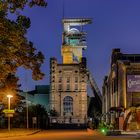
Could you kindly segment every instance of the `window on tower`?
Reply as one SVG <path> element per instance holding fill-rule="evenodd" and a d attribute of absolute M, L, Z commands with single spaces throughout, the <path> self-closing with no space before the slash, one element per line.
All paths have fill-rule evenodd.
<path fill-rule="evenodd" d="M 73 98 L 69 96 L 66 96 L 63 101 L 63 105 L 64 109 L 63 107 L 64 111 L 63 109 L 64 113 L 62 114 L 69 115 L 73 115 Z"/>
<path fill-rule="evenodd" d="M 75 84 L 75 90 L 78 90 L 78 84 Z"/>
<path fill-rule="evenodd" d="M 58 80 L 59 83 L 63 82 L 62 81 L 62 77 L 59 77 Z"/>
<path fill-rule="evenodd" d="M 78 77 L 75 77 L 75 83 L 78 83 Z"/>
<path fill-rule="evenodd" d="M 55 85 L 53 84 L 52 83 L 51 89 L 54 90 L 55 89 Z"/>
<path fill-rule="evenodd" d="M 69 40 L 69 44 L 72 46 L 75 46 L 79 44 L 79 39 L 70 38 L 72 39 Z"/>
<path fill-rule="evenodd" d="M 59 84 L 58 89 L 58 90 L 62 90 L 62 84 Z"/>
<path fill-rule="evenodd" d="M 77 69 L 75 72 L 76 73 L 78 73 Z"/>
<path fill-rule="evenodd" d="M 59 73 L 62 73 L 61 69 L 60 71 L 59 69 Z"/>
<path fill-rule="evenodd" d="M 69 91 L 70 89 L 70 84 L 67 84 L 66 90 Z"/>
<path fill-rule="evenodd" d="M 70 83 L 70 77 L 67 77 L 67 83 Z"/>

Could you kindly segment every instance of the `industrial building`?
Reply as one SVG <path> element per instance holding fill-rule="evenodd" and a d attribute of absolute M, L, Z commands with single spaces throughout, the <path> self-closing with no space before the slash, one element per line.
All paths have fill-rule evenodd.
<path fill-rule="evenodd" d="M 75 18 L 73 19 L 63 19 L 62 21 L 64 29 L 62 36 L 62 45 L 61 47 L 62 63 L 59 63 L 56 57 L 50 58 L 50 84 L 49 88 L 45 85 L 36 86 L 35 90 L 31 91 L 26 94 L 25 91 L 23 94 L 30 103 L 28 104 L 40 104 L 44 106 L 48 112 L 49 117 L 51 126 L 55 126 L 57 125 L 59 129 L 61 125 L 64 126 L 68 123 L 70 125 L 65 127 L 69 128 L 73 128 L 73 126 L 78 126 L 84 128 L 87 126 L 88 114 L 90 114 L 90 117 L 95 117 L 96 112 L 101 113 L 102 106 L 101 99 L 101 94 L 99 89 L 95 81 L 92 76 L 87 67 L 87 61 L 85 57 L 83 57 L 83 51 L 87 48 L 86 35 L 87 33 L 83 30 L 83 26 L 92 23 L 91 19 L 85 18 Z M 89 83 L 93 93 L 94 98 L 96 101 L 96 106 L 93 105 L 93 100 L 88 99 L 87 86 Z"/>
<path fill-rule="evenodd" d="M 88 80 L 87 73 L 86 62 L 86 58 L 83 58 L 82 52 L 86 49 L 86 33 L 82 30 L 82 26 L 91 23 L 91 19 L 64 19 L 62 20 L 64 28 L 64 31 L 62 35 L 62 43 L 61 52 L 63 61 L 62 63 L 58 63 L 56 58 L 51 58 L 50 61 L 50 105 L 51 109 L 56 111 L 57 112 L 57 116 L 55 116 L 51 117 L 51 123 L 56 122 L 59 124 L 75 124 L 84 125 L 86 124 L 87 114 L 87 78 Z"/>
<path fill-rule="evenodd" d="M 121 130 L 139 130 L 140 128 L 140 54 L 125 54 L 120 51 L 120 49 L 113 49 L 111 57 L 111 62 L 109 74 L 104 78 L 102 94 L 103 94 L 102 103 L 103 103 L 102 107 L 102 111 L 103 115 L 102 117 L 103 121 L 107 124 L 113 124 L 114 127 Z"/>
<path fill-rule="evenodd" d="M 23 96 L 25 99 L 25 103 L 27 99 L 27 101 L 29 106 L 31 105 L 35 105 L 39 104 L 45 107 L 46 111 L 48 111 L 49 113 L 50 108 L 49 104 L 49 100 L 50 86 L 48 85 L 36 85 L 35 88 L 35 90 L 24 92 L 26 91 L 22 92 L 19 92 L 19 95 Z"/>

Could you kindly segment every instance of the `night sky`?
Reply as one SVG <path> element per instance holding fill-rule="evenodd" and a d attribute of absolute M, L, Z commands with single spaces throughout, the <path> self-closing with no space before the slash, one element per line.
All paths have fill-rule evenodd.
<path fill-rule="evenodd" d="M 32 23 L 31 27 L 28 32 L 27 36 L 28 36 L 29 40 L 33 41 L 35 46 L 38 50 L 42 51 L 45 56 L 45 61 L 42 67 L 43 72 L 47 75 L 45 77 L 43 80 L 36 82 L 31 79 L 31 73 L 23 70 L 19 68 L 18 74 L 20 77 L 23 91 L 24 90 L 30 90 L 34 89 L 35 85 L 45 84 L 49 84 L 49 72 L 50 68 L 49 63 L 50 57 L 56 57 L 59 63 L 62 63 L 61 54 L 61 43 L 62 39 L 61 39 L 63 28 L 61 21 L 63 17 L 63 1 L 64 1 L 64 18 L 75 18 L 80 17 L 80 18 L 84 17 L 93 19 L 93 23 L 88 25 L 84 26 L 84 30 L 87 31 L 87 42 L 88 46 L 84 53 L 84 56 L 87 57 L 87 61 L 88 67 L 97 83 L 101 91 L 104 76 L 108 74 L 110 69 L 110 58 L 111 52 L 113 48 L 120 48 L 123 53 L 140 53 L 140 0 L 46 0 L 48 1 L 48 6 L 45 8 L 41 8 L 37 7 L 29 9 L 30 8 L 26 8 L 24 12 L 25 15 L 30 17 Z"/>

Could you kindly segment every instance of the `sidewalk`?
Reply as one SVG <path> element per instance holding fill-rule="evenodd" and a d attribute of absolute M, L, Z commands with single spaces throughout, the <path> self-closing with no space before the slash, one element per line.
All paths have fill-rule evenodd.
<path fill-rule="evenodd" d="M 134 131 L 126 131 L 120 130 L 121 131 L 120 135 L 117 136 L 137 136 L 135 137 L 140 138 L 140 130 Z M 97 130 L 87 129 L 88 133 L 96 135 L 105 135 L 99 130 Z M 115 132 L 119 131 L 119 130 L 112 130 L 112 132 L 114 132 L 117 131 Z M 113 137 L 113 134 L 112 135 Z M 111 135 L 110 134 L 110 136 L 111 136 Z"/>
<path fill-rule="evenodd" d="M 121 135 L 128 136 L 136 136 L 136 138 L 140 138 L 140 130 L 136 130 L 138 131 L 121 131 Z"/>
<path fill-rule="evenodd" d="M 21 136 L 32 135 L 41 131 L 42 130 L 32 129 L 27 129 L 29 130 L 25 129 L 19 129 L 21 128 L 17 129 L 19 128 L 14 128 L 10 130 L 10 132 L 6 129 L 0 129 L 0 138 L 9 137 Z"/>
<path fill-rule="evenodd" d="M 90 135 L 91 134 L 103 136 L 104 134 L 99 131 L 101 130 L 95 129 L 97 130 L 93 129 L 95 130 L 88 128 L 87 131 Z"/>
<path fill-rule="evenodd" d="M 136 131 L 121 131 L 121 134 L 130 134 L 134 135 L 135 134 L 140 133 L 140 131 L 138 130 Z"/>

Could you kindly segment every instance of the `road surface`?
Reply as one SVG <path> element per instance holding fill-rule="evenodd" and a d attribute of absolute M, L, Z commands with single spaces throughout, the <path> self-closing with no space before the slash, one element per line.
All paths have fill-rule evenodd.
<path fill-rule="evenodd" d="M 50 130 L 51 131 L 42 131 L 39 133 L 32 135 L 26 136 L 14 137 L 0 138 L 0 140 L 138 140 L 135 137 L 129 136 L 122 137 L 118 136 L 120 137 L 105 136 L 96 131 L 87 131 L 77 130 L 73 131 L 75 130 L 69 131 L 71 130 L 67 131 L 62 130 L 60 131 L 61 130 L 57 131 L 59 130 L 54 131 Z"/>

